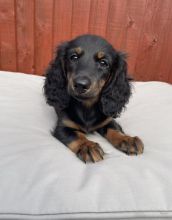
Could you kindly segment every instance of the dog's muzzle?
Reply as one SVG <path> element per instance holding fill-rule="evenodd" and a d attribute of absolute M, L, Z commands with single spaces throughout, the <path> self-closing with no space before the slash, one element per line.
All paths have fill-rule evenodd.
<path fill-rule="evenodd" d="M 73 82 L 73 86 L 76 93 L 78 94 L 82 94 L 86 93 L 89 89 L 91 85 L 91 82 L 89 78 L 84 76 L 84 77 L 79 76 L 79 77 L 74 78 Z"/>

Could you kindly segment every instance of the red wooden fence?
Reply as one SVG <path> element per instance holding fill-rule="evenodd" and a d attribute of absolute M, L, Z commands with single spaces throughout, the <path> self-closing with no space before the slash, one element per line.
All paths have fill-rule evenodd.
<path fill-rule="evenodd" d="M 36 74 L 42 75 L 48 63 L 52 58 L 53 52 L 56 45 L 63 41 L 68 40 L 78 35 L 85 33 L 89 33 L 101 35 L 111 42 L 115 48 L 128 52 L 129 56 L 128 61 L 130 71 L 136 80 L 158 80 L 172 82 L 172 0 L 0 0 L 0 69 Z"/>

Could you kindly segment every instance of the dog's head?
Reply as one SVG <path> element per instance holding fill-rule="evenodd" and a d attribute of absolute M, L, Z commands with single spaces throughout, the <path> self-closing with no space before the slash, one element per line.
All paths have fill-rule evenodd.
<path fill-rule="evenodd" d="M 55 58 L 50 65 L 48 70 L 44 88 L 48 103 L 56 107 L 60 111 L 68 106 L 71 96 L 81 102 L 93 103 L 97 101 L 103 113 L 108 116 L 113 116 L 115 117 L 119 115 L 122 109 L 128 101 L 130 94 L 130 85 L 127 76 L 127 65 L 125 59 L 125 55 L 117 51 L 104 39 L 98 36 L 92 35 L 83 35 L 71 41 L 64 43 L 58 47 L 57 54 Z"/>

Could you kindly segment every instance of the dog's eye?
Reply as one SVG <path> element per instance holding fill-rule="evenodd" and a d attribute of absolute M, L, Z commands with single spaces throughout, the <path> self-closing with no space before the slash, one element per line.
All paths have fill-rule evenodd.
<path fill-rule="evenodd" d="M 73 61 L 77 61 L 79 58 L 77 54 L 73 54 L 70 56 L 70 60 Z"/>
<path fill-rule="evenodd" d="M 108 67 L 109 65 L 107 61 L 103 59 L 99 60 L 99 63 L 101 67 Z"/>

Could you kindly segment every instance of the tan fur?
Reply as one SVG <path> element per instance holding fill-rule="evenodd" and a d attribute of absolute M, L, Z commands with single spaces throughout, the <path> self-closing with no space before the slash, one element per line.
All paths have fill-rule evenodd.
<path fill-rule="evenodd" d="M 119 131 L 116 131 L 112 129 L 108 129 L 106 136 L 105 136 L 109 141 L 110 142 L 114 145 L 116 145 L 123 140 L 125 140 L 127 136 L 126 136 Z"/>
<path fill-rule="evenodd" d="M 76 132 L 78 139 L 73 141 L 69 144 L 68 145 L 69 148 L 75 153 L 77 153 L 81 145 L 87 140 L 84 134 L 80 132 Z"/>
<path fill-rule="evenodd" d="M 137 137 L 131 137 L 122 133 L 118 131 L 116 131 L 112 129 L 108 129 L 107 134 L 105 136 L 110 143 L 116 148 L 119 150 L 124 152 L 130 155 L 135 155 L 144 153 L 143 152 L 144 146 L 141 140 Z"/>
<path fill-rule="evenodd" d="M 105 84 L 107 82 L 105 80 L 101 79 L 99 83 L 99 89 L 101 90 Z"/>
<path fill-rule="evenodd" d="M 74 122 L 68 119 L 64 119 L 63 122 L 63 124 L 67 127 L 73 128 L 79 130 L 80 130 L 80 126 Z"/>
<path fill-rule="evenodd" d="M 87 130 L 83 128 L 83 127 L 76 123 L 68 119 L 64 119 L 63 122 L 63 124 L 67 127 L 69 127 L 75 129 L 80 130 L 84 132 L 87 132 Z M 113 118 L 109 117 L 108 118 L 104 120 L 104 121 L 97 125 L 89 128 L 89 132 L 91 132 L 103 127 L 109 123 L 112 119 Z"/>
<path fill-rule="evenodd" d="M 97 54 L 97 58 L 100 59 L 104 58 L 105 54 L 103 51 L 99 51 Z"/>
<path fill-rule="evenodd" d="M 74 141 L 69 144 L 68 143 L 68 147 L 84 161 L 84 162 L 92 160 L 93 162 L 97 162 L 98 161 L 103 160 L 104 151 L 102 149 L 98 144 L 87 139 L 86 138 L 84 134 L 80 132 L 76 132 L 78 139 Z"/>
<path fill-rule="evenodd" d="M 104 120 L 104 121 L 97 125 L 91 128 L 91 131 L 93 131 L 103 127 L 109 123 L 112 119 L 113 118 L 109 117 L 108 118 Z"/>
<path fill-rule="evenodd" d="M 84 106 L 88 108 L 90 108 L 98 99 L 98 97 L 96 97 L 91 99 L 85 100 L 83 102 Z"/>
<path fill-rule="evenodd" d="M 82 51 L 81 47 L 78 47 L 74 49 L 77 54 L 79 55 L 83 52 Z"/>

